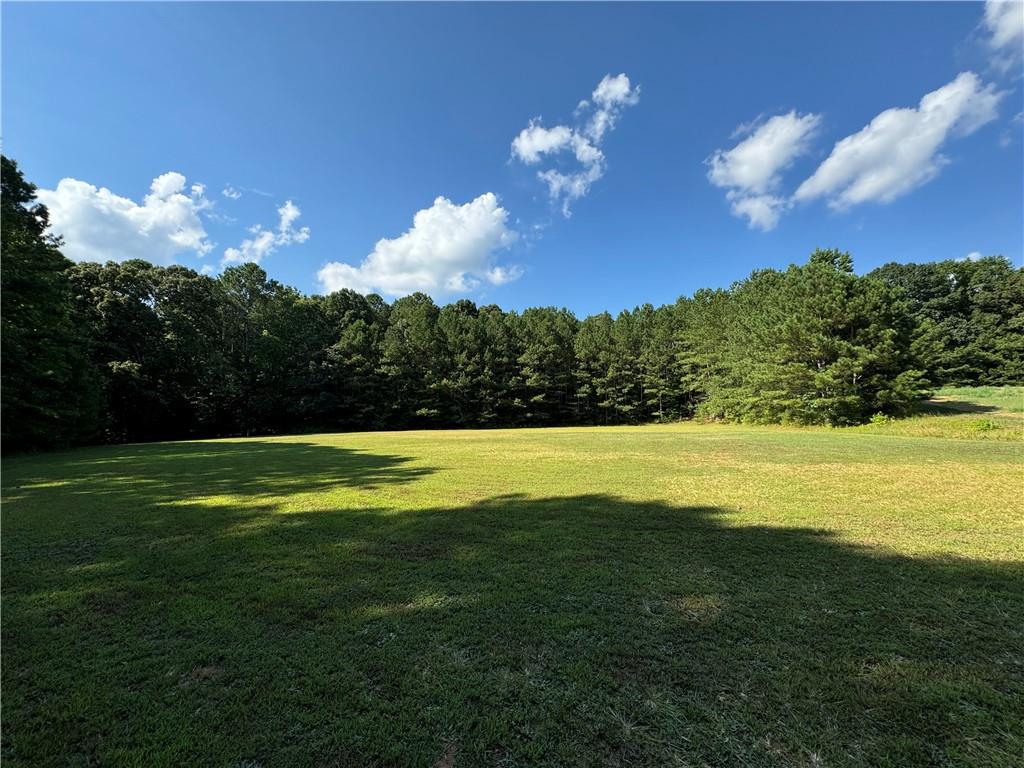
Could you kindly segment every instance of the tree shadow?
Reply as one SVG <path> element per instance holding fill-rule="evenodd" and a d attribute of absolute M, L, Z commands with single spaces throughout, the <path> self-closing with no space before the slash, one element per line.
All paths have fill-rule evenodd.
<path fill-rule="evenodd" d="M 175 503 L 192 498 L 227 494 L 252 497 L 311 492 L 335 486 L 373 490 L 384 486 L 408 483 L 435 472 L 435 468 L 410 466 L 412 458 L 315 443 L 248 440 L 206 441 L 108 446 L 69 452 L 61 463 L 61 476 L 58 481 L 48 475 L 32 478 L 30 472 L 18 485 L 4 486 L 5 500 L 11 502 L 36 493 L 49 494 L 56 484 L 64 495 L 83 496 L 98 494 L 110 497 L 129 497 L 140 509 L 151 503 Z"/>
<path fill-rule="evenodd" d="M 951 397 L 934 397 L 921 404 L 918 409 L 920 413 L 927 415 L 953 415 L 983 413 L 993 413 L 1001 410 L 996 406 L 969 401 Z"/>
<path fill-rule="evenodd" d="M 49 530 L 10 525 L 24 497 L 7 513 L 4 567 L 4 758 L 13 764 L 430 765 L 446 754 L 457 765 L 867 765 L 1012 764 L 1022 753 L 1022 565 L 903 557 L 843 543 L 828 531 L 733 525 L 729 509 L 631 501 L 602 494 L 534 499 L 510 494 L 467 505 L 442 505 L 416 511 L 358 508 L 303 512 L 271 498 L 222 505 L 182 504 L 168 515 L 162 497 L 188 488 L 184 471 L 164 479 L 154 470 L 134 510 L 105 514 L 105 493 L 124 494 L 117 472 L 85 459 L 71 473 L 87 471 L 89 495 L 73 483 L 49 489 L 51 504 L 87 507 L 48 514 Z M 335 462 L 352 461 L 356 488 L 408 481 L 401 459 L 344 452 L 328 460 L 299 446 L 300 466 L 343 472 Z M 245 451 L 207 443 L 212 477 L 193 467 L 197 487 L 206 487 Z M 293 486 L 272 478 L 268 481 L 243 480 L 245 492 L 272 494 Z M 287 456 L 257 444 L 250 459 Z"/>

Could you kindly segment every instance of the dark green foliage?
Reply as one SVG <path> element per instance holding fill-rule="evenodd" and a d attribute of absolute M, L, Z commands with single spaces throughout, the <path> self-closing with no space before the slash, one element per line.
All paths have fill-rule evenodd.
<path fill-rule="evenodd" d="M 275 281 L 254 263 L 231 267 L 215 279 L 181 266 L 158 267 L 143 261 L 71 264 L 60 254 L 58 241 L 46 235 L 47 215 L 13 162 L 3 159 L 3 436 L 6 450 L 45 448 L 77 442 L 113 442 L 376 428 L 636 423 L 684 418 L 699 412 L 711 417 L 746 421 L 845 424 L 862 423 L 875 414 L 903 415 L 935 384 L 1006 384 L 1024 381 L 1024 272 L 1001 258 L 916 265 L 889 264 L 863 277 L 855 275 L 849 253 L 816 250 L 806 265 L 756 272 L 728 290 L 702 290 L 671 305 L 595 315 L 580 321 L 568 309 L 530 308 L 520 314 L 463 300 L 441 307 L 421 292 L 388 303 L 347 290 L 311 298 Z"/>
<path fill-rule="evenodd" d="M 733 288 L 715 344 L 713 371 L 703 411 L 713 416 L 767 423 L 784 422 L 843 425 L 861 423 L 877 412 L 896 415 L 908 412 L 928 388 L 912 349 L 915 327 L 899 292 L 875 278 L 854 276 L 849 254 L 818 250 L 804 266 L 792 266 L 785 272 L 762 270 Z"/>
<path fill-rule="evenodd" d="M 529 422 L 541 424 L 567 422 L 578 416 L 580 409 L 575 389 L 574 372 L 575 363 L 574 338 L 580 323 L 568 309 L 528 308 L 519 319 L 518 326 L 523 351 L 519 358 L 522 372 L 526 417 Z"/>
<path fill-rule="evenodd" d="M 310 364 L 305 409 L 312 423 L 319 423 L 324 427 L 341 429 L 374 426 L 385 423 L 381 407 L 384 379 L 378 368 L 379 351 L 387 322 L 389 308 L 378 295 L 365 297 L 349 290 L 342 290 L 319 299 L 327 340 L 326 346 L 315 354 Z"/>
<path fill-rule="evenodd" d="M 871 275 L 903 290 L 919 326 L 918 343 L 923 350 L 929 376 L 936 385 L 1004 385 L 1024 382 L 1024 270 L 1014 268 L 1006 258 L 987 257 L 974 261 L 946 261 L 923 264 L 887 264 L 873 271 Z"/>
<path fill-rule="evenodd" d="M 479 409 L 479 424 L 483 426 L 518 425 L 524 418 L 526 407 L 523 397 L 525 387 L 519 361 L 523 351 L 522 342 L 515 329 L 519 319 L 517 313 L 506 313 L 493 304 L 480 308 L 477 320 L 482 366 L 478 383 Z"/>
<path fill-rule="evenodd" d="M 90 371 L 84 360 L 85 348 L 72 310 L 68 273 L 71 263 L 59 252 L 60 240 L 46 234 L 49 214 L 44 206 L 34 203 L 36 186 L 26 182 L 16 164 L 4 156 L 0 167 L 2 238 L 0 242 L 0 272 L 2 323 L 0 334 L 2 341 L 2 383 L 2 439 L 4 451 L 60 446 L 73 442 L 89 429 L 96 412 L 96 394 Z"/>
<path fill-rule="evenodd" d="M 389 386 L 380 405 L 388 424 L 401 425 L 414 424 L 424 426 L 442 422 L 444 382 L 447 355 L 445 340 L 438 327 L 440 310 L 429 296 L 418 292 L 396 300 L 392 306 L 387 329 L 384 334 L 380 352 L 381 369 Z"/>
<path fill-rule="evenodd" d="M 134 260 L 119 264 L 75 264 L 68 273 L 73 295 L 76 315 L 82 318 L 93 368 L 100 383 L 102 409 L 96 432 L 101 439 L 114 442 L 133 442 L 156 439 L 163 435 L 175 409 L 168 407 L 170 398 L 160 398 L 165 376 L 171 374 L 173 346 L 164 345 L 161 323 L 155 303 L 156 283 L 160 275 L 156 268 L 144 261 Z"/>

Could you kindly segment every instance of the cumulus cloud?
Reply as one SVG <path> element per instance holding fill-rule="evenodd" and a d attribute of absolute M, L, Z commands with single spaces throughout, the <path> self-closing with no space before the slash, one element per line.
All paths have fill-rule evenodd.
<path fill-rule="evenodd" d="M 982 24 L 988 34 L 987 43 L 993 53 L 995 66 L 1005 70 L 1020 60 L 1024 51 L 1024 3 L 1020 0 L 986 0 Z"/>
<path fill-rule="evenodd" d="M 798 202 L 826 196 L 832 208 L 841 209 L 869 201 L 890 202 L 933 179 L 949 161 L 938 151 L 948 139 L 969 135 L 996 118 L 999 102 L 1003 95 L 991 85 L 984 86 L 973 72 L 964 72 L 948 84 L 924 96 L 917 108 L 893 108 L 880 113 L 863 129 L 837 142 L 831 153 L 810 178 L 801 183 L 794 196 Z"/>
<path fill-rule="evenodd" d="M 599 148 L 607 132 L 613 129 L 625 108 L 639 102 L 640 86 L 633 87 L 625 73 L 614 76 L 606 75 L 592 92 L 590 100 L 581 100 L 575 112 L 577 123 L 573 126 L 559 124 L 549 128 L 544 127 L 538 118 L 534 118 L 512 141 L 512 156 L 527 165 L 537 165 L 543 161 L 556 162 L 570 153 L 575 163 L 569 168 L 564 165 L 539 170 L 536 176 L 546 184 L 551 200 L 561 203 L 562 212 L 567 217 L 571 215 L 571 204 L 588 193 L 591 185 L 603 176 L 606 164 L 604 155 Z"/>
<path fill-rule="evenodd" d="M 549 129 L 539 124 L 539 118 L 530 120 L 528 127 L 522 130 L 512 143 L 513 154 L 523 162 L 529 164 L 535 164 L 540 161 L 543 155 L 559 151 L 567 146 L 571 141 L 573 134 L 571 129 L 563 125 L 558 125 Z"/>
<path fill-rule="evenodd" d="M 62 179 L 54 190 L 38 189 L 38 200 L 49 208 L 51 232 L 64 238 L 63 254 L 76 261 L 121 261 L 138 257 L 160 264 L 171 264 L 179 254 L 190 252 L 202 256 L 213 248 L 199 215 L 212 205 L 205 196 L 205 185 L 194 183 L 186 194 L 186 176 L 176 172 L 168 172 L 155 178 L 141 204 L 103 188 L 72 178 Z"/>
<path fill-rule="evenodd" d="M 242 192 L 235 188 L 231 184 L 226 184 L 220 193 L 225 197 L 231 199 L 237 199 L 242 196 Z"/>
<path fill-rule="evenodd" d="M 729 150 L 716 150 L 707 161 L 709 167 L 708 178 L 714 185 L 727 190 L 726 195 L 734 215 L 747 218 L 749 225 L 764 230 L 774 229 L 788 202 L 777 194 L 782 172 L 790 166 L 796 158 L 807 151 L 820 123 L 820 116 L 813 114 L 800 115 L 794 110 L 786 114 L 777 115 L 759 124 L 746 124 L 737 129 L 739 133 L 750 133 L 745 139 Z"/>
<path fill-rule="evenodd" d="M 444 197 L 437 197 L 432 206 L 415 213 L 412 228 L 396 238 L 379 240 L 373 251 L 357 266 L 339 262 L 329 262 L 318 273 L 318 281 L 326 293 L 346 288 L 362 293 L 379 292 L 393 297 L 421 291 L 434 295 L 471 290 L 484 282 L 499 286 L 521 276 L 520 267 L 493 265 L 494 252 L 512 245 L 518 234 L 507 226 L 508 212 L 499 205 L 494 193 L 485 193 L 469 203 L 457 205 Z"/>
<path fill-rule="evenodd" d="M 266 229 L 260 224 L 250 227 L 249 231 L 254 237 L 244 239 L 238 247 L 226 249 L 221 262 L 222 266 L 251 262 L 258 263 L 282 246 L 306 242 L 310 236 L 309 227 L 295 228 L 294 223 L 301 215 L 301 210 L 289 199 L 278 210 L 279 222 L 276 229 Z"/>

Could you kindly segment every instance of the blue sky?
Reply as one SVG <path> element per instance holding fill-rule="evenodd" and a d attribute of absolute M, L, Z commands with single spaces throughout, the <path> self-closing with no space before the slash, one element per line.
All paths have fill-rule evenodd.
<path fill-rule="evenodd" d="M 670 301 L 701 287 L 726 286 L 756 268 L 800 262 L 817 246 L 849 249 L 860 272 L 883 263 L 1001 254 L 1021 265 L 1024 254 L 1021 40 L 1014 8 L 979 3 L 430 5 L 308 4 L 5 4 L 2 8 L 3 148 L 40 187 L 74 258 L 136 257 L 216 271 L 243 258 L 257 258 L 271 276 L 309 293 L 341 285 L 397 294 L 422 286 L 442 302 L 463 296 L 513 309 L 562 304 L 581 314 Z M 514 141 L 538 117 L 541 132 Z"/>

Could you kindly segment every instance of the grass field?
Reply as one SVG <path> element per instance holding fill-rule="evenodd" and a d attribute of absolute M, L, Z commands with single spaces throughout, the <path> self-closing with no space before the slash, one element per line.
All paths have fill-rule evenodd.
<path fill-rule="evenodd" d="M 445 766 L 510 765 L 848 766 L 1011 766 L 1024 764 L 1024 550 L 1022 448 L 1015 394 L 942 393 L 937 412 L 917 420 L 842 430 L 762 428 L 691 424 L 617 428 L 347 434 L 108 447 L 5 460 L 3 476 L 3 761 L 5 766 Z M 984 417 L 996 428 L 969 426 Z"/>
<path fill-rule="evenodd" d="M 1024 438 L 1024 386 L 1001 387 L 949 387 L 938 390 L 933 398 L 920 409 L 920 413 L 910 418 L 863 426 L 855 429 L 880 434 L 911 436 L 1020 441 Z"/>

